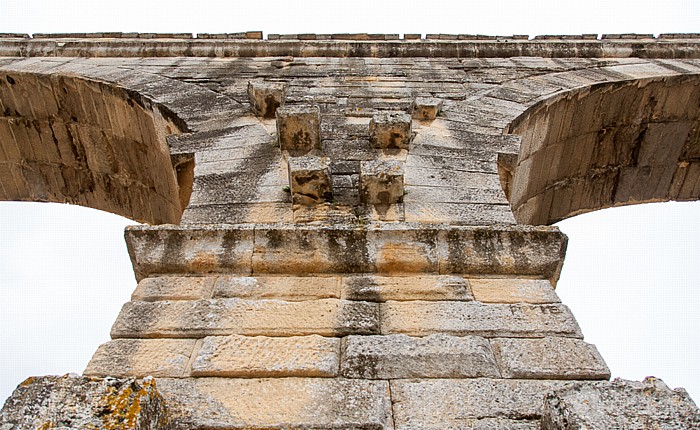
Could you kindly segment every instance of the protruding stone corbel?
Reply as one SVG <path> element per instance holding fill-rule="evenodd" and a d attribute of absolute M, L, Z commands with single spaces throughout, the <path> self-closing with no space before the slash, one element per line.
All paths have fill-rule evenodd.
<path fill-rule="evenodd" d="M 304 154 L 312 150 L 321 148 L 320 135 L 320 110 L 318 106 L 286 106 L 278 108 L 276 113 L 278 137 L 281 149 Z"/>
<path fill-rule="evenodd" d="M 253 113 L 258 117 L 270 119 L 275 117 L 276 112 L 279 107 L 284 105 L 286 90 L 286 84 L 277 82 L 254 82 L 252 81 L 248 83 L 248 95 Z"/>
<path fill-rule="evenodd" d="M 412 115 L 414 119 L 427 121 L 434 120 L 441 110 L 443 103 L 441 99 L 429 97 L 419 97 L 414 100 L 413 107 L 413 113 Z"/>
<path fill-rule="evenodd" d="M 329 202 L 333 201 L 330 165 L 330 159 L 326 157 L 310 156 L 288 157 L 289 181 L 293 204 L 308 205 L 320 204 L 325 202 Z"/>
<path fill-rule="evenodd" d="M 360 193 L 361 201 L 366 204 L 375 205 L 389 206 L 403 201 L 404 191 L 404 170 L 403 163 L 395 160 L 374 160 L 370 161 L 362 162 L 360 176 Z"/>
<path fill-rule="evenodd" d="M 374 147 L 381 149 L 408 149 L 412 136 L 412 128 L 411 115 L 404 113 L 380 113 L 372 117 L 369 127 L 371 141 Z"/>

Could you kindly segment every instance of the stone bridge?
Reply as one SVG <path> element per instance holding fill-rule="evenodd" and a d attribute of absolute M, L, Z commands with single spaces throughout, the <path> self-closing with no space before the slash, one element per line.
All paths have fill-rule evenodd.
<path fill-rule="evenodd" d="M 0 428 L 348 429 L 449 429 L 700 428 L 700 414 L 685 392 L 668 390 L 660 381 L 608 382 L 610 372 L 594 346 L 586 342 L 570 310 L 558 298 L 554 289 L 565 256 L 566 238 L 552 223 L 577 214 L 613 206 L 656 201 L 697 200 L 700 195 L 700 35 L 636 35 L 513 37 L 442 35 L 272 35 L 252 32 L 226 35 L 132 34 L 0 35 L 0 199 L 73 203 L 113 212 L 150 225 L 129 227 L 125 234 L 139 285 L 112 328 L 112 340 L 99 347 L 82 378 L 45 378 L 24 383 L 8 401 L 0 418 Z M 84 412 L 66 416 L 66 406 Z M 75 399 L 77 389 L 91 393 Z"/>

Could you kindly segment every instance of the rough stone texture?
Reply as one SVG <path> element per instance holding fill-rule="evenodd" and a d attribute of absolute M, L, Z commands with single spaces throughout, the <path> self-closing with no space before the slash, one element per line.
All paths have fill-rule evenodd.
<path fill-rule="evenodd" d="M 132 300 L 137 301 L 181 300 L 189 300 L 206 299 L 212 297 L 212 291 L 214 287 L 215 277 L 189 277 L 167 276 L 147 278 L 140 281 L 131 297 Z"/>
<path fill-rule="evenodd" d="M 195 347 L 195 339 L 114 339 L 100 346 L 91 359 L 84 372 L 85 376 L 106 377 L 143 377 L 147 376 L 162 377 L 184 377 L 187 373 L 187 365 Z"/>
<path fill-rule="evenodd" d="M 81 377 L 73 374 L 60 377 L 56 376 L 34 377 L 26 379 L 7 400 L 0 414 L 0 430 L 70 429 L 143 430 L 175 430 L 176 428 L 171 421 L 164 401 L 157 388 L 154 380 L 136 381 L 132 379 L 104 379 Z"/>
<path fill-rule="evenodd" d="M 314 378 L 246 379 L 200 378 L 187 380 L 165 379 L 159 381 L 159 387 L 168 405 L 174 422 L 182 429 L 226 428 L 235 429 L 365 429 L 372 430 L 393 429 L 390 395 L 388 381 L 375 381 Z"/>
<path fill-rule="evenodd" d="M 539 339 L 491 339 L 491 343 L 503 376 L 509 378 L 534 379 L 576 379 L 580 380 L 595 379 L 610 379 L 610 372 L 595 346 L 578 339 L 559 337 L 547 337 Z"/>
<path fill-rule="evenodd" d="M 278 137 L 281 149 L 301 153 L 306 153 L 314 149 L 320 148 L 320 137 L 319 133 L 320 121 L 320 112 L 318 106 L 285 106 L 277 109 L 276 113 L 277 121 L 277 129 Z"/>
<path fill-rule="evenodd" d="M 392 112 L 380 114 L 373 116 L 369 126 L 371 143 L 377 148 L 384 149 L 408 149 L 412 136 L 412 128 L 411 115 L 404 113 L 398 113 Z"/>
<path fill-rule="evenodd" d="M 221 276 L 216 279 L 213 297 L 218 298 L 271 299 L 290 301 L 297 301 L 332 298 L 340 298 L 340 282 L 338 277 L 330 276 L 321 277 L 317 276 L 307 277 L 271 276 L 257 277 Z M 342 297 L 349 299 L 351 297 Z"/>
<path fill-rule="evenodd" d="M 205 337 L 192 364 L 191 375 L 198 377 L 204 376 L 247 377 L 331 377 L 338 375 L 340 348 L 340 338 L 326 338 L 316 335 L 301 337 L 275 338 L 265 337 L 250 337 L 233 335 L 222 337 Z"/>
<path fill-rule="evenodd" d="M 414 102 L 412 115 L 414 119 L 423 120 L 423 121 L 434 120 L 442 107 L 443 103 L 442 99 L 427 97 L 418 97 Z"/>
<path fill-rule="evenodd" d="M 250 300 L 232 298 L 192 301 L 130 302 L 125 304 L 112 328 L 112 338 L 159 338 L 163 337 L 188 338 L 236 334 L 255 336 L 300 336 L 314 334 L 326 336 L 341 336 L 347 334 L 370 334 L 377 333 L 379 329 L 378 305 L 373 303 L 328 299 L 297 302 L 287 302 L 279 300 Z"/>
<path fill-rule="evenodd" d="M 251 81 L 248 85 L 248 94 L 252 109 L 255 115 L 259 117 L 271 119 L 276 117 L 276 112 L 278 108 L 284 104 L 285 100 L 286 85 L 284 83 L 268 82 L 257 82 Z"/>
<path fill-rule="evenodd" d="M 611 383 L 600 383 L 574 386 L 556 391 L 546 396 L 541 421 L 541 430 L 564 430 L 585 429 L 596 430 L 619 429 L 638 429 L 683 430 L 700 428 L 700 411 L 683 389 L 670 390 L 661 380 L 651 377 L 641 382 L 626 381 L 617 379 Z"/>
<path fill-rule="evenodd" d="M 342 375 L 349 378 L 376 379 L 440 378 L 459 378 L 492 377 L 498 378 L 500 374 L 488 340 L 474 336 L 457 337 L 440 334 L 436 334 L 421 338 L 398 335 L 372 336 L 349 336 L 343 339 L 343 359 L 341 369 Z"/>
<path fill-rule="evenodd" d="M 580 329 L 569 309 L 565 305 L 555 304 L 548 305 L 506 304 L 498 304 L 486 305 L 474 302 L 453 302 L 449 301 L 435 302 L 418 301 L 406 302 L 389 301 L 381 304 L 381 333 L 386 334 L 400 333 L 418 336 L 441 333 L 456 335 L 477 335 L 489 337 L 539 337 L 547 335 L 559 335 L 571 337 L 582 337 Z"/>
<path fill-rule="evenodd" d="M 324 202 L 329 202 L 333 200 L 332 187 L 332 182 L 330 168 L 330 161 L 327 157 L 307 156 L 301 157 L 291 157 L 288 159 L 289 167 L 289 181 L 293 204 L 306 205 L 318 204 Z"/>
<path fill-rule="evenodd" d="M 359 276 L 349 276 L 341 278 L 341 297 L 350 300 L 359 300 L 381 302 L 391 300 L 396 301 L 419 300 L 445 300 L 456 301 L 461 300 L 465 301 L 474 300 L 466 278 L 455 276 L 399 276 L 391 277 L 371 275 L 361 275 Z"/>
<path fill-rule="evenodd" d="M 491 419 L 485 422 L 493 423 L 503 426 L 494 428 L 506 428 L 531 428 L 531 422 L 540 418 L 544 396 L 553 389 L 564 387 L 563 383 L 554 381 L 531 381 L 479 378 L 481 379 L 403 380 L 391 381 L 391 389 L 396 429 L 455 429 L 486 428 L 480 420 Z M 513 423 L 507 420 L 518 420 Z M 522 420 L 526 422 L 516 422 Z"/>
<path fill-rule="evenodd" d="M 469 278 L 469 284 L 474 295 L 475 300 L 485 303 L 531 303 L 535 304 L 556 303 L 560 301 L 550 281 L 546 280 L 514 278 Z"/>
<path fill-rule="evenodd" d="M 401 162 L 393 160 L 375 160 L 361 163 L 360 180 L 360 197 L 362 202 L 373 205 L 380 205 L 387 206 L 402 202 L 404 194 L 404 170 Z"/>

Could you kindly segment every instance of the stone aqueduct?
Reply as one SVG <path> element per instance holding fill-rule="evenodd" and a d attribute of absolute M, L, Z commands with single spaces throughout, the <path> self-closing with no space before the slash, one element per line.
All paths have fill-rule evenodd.
<path fill-rule="evenodd" d="M 700 35 L 637 35 L 522 37 L 347 35 L 268 35 L 255 32 L 225 35 L 132 34 L 0 35 L 0 200 L 69 202 L 113 212 L 151 225 L 129 227 L 125 234 L 139 285 L 112 328 L 112 341 L 100 346 L 82 377 L 28 379 L 8 400 L 0 417 L 0 428 L 353 429 L 475 429 L 700 428 L 700 413 L 684 392 L 668 390 L 660 381 L 608 382 L 609 371 L 594 346 L 585 342 L 575 319 L 553 290 L 565 255 L 566 236 L 548 225 L 576 214 L 612 206 L 653 201 L 696 200 L 700 195 Z"/>

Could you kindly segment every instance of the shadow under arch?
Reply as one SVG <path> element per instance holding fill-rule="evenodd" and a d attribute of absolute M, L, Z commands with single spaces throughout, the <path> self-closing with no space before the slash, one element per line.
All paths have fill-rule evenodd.
<path fill-rule="evenodd" d="M 153 224 L 178 223 L 189 198 L 191 183 L 187 186 L 187 169 L 173 164 L 166 140 L 167 135 L 181 133 L 183 125 L 172 112 L 137 92 L 112 84 L 73 75 L 1 71 L 0 79 L 0 200 L 54 202 L 71 203 L 111 212 L 138 221 Z"/>
<path fill-rule="evenodd" d="M 535 104 L 512 122 L 506 132 L 522 136 L 520 151 L 516 160 L 500 164 L 502 184 L 517 221 L 524 224 L 550 224 L 578 214 L 608 207 L 649 202 L 698 200 L 700 196 L 700 75 L 677 75 L 601 83 L 558 94 Z"/>

